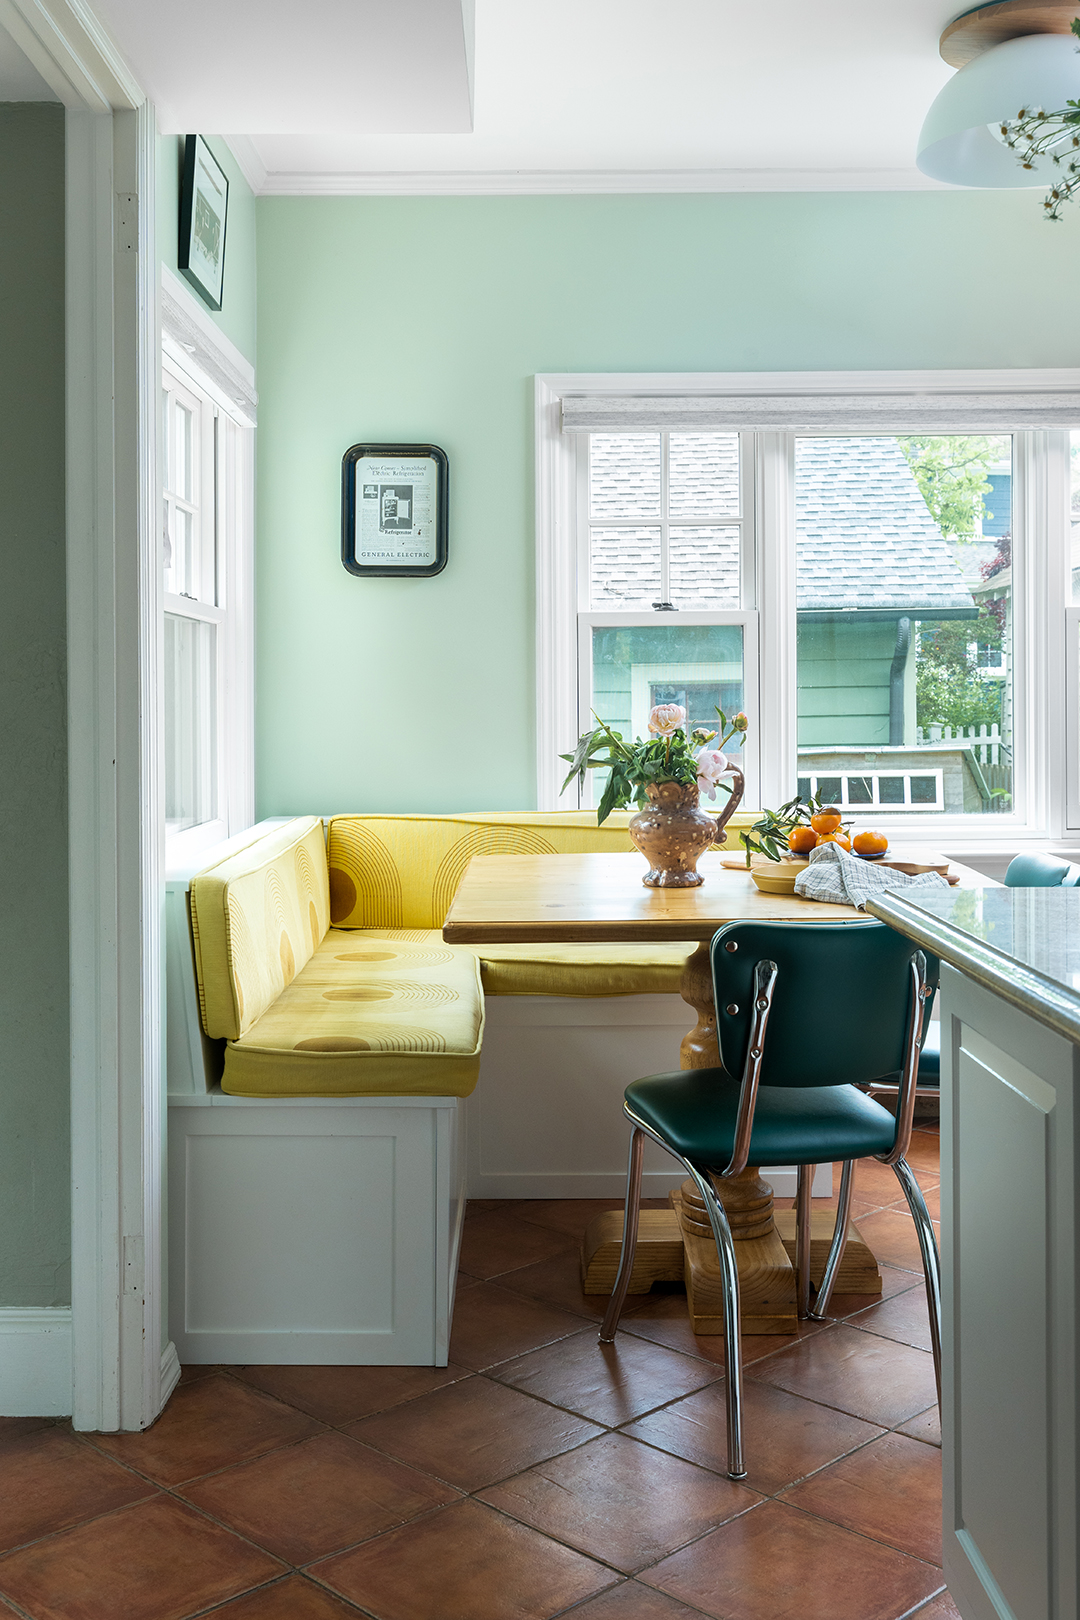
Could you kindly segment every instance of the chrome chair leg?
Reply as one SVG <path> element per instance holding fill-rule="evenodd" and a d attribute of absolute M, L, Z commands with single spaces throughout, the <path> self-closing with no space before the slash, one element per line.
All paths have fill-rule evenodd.
<path fill-rule="evenodd" d="M 835 1226 L 825 1269 L 811 1315 L 814 1320 L 824 1320 L 827 1316 L 832 1294 L 846 1248 L 853 1186 L 854 1161 L 843 1162 L 838 1197 Z"/>
<path fill-rule="evenodd" d="M 640 1128 L 634 1127 L 631 1135 L 624 1214 L 623 1238 L 619 1266 L 614 1286 L 600 1330 L 599 1341 L 604 1344 L 613 1342 L 630 1283 L 636 1250 L 645 1136 Z"/>
<path fill-rule="evenodd" d="M 893 1167 L 904 1193 L 916 1227 L 921 1253 L 926 1284 L 929 1323 L 939 1407 L 941 1399 L 941 1295 L 939 1254 L 935 1235 L 921 1190 L 906 1160 L 901 1157 Z"/>
<path fill-rule="evenodd" d="M 796 1264 L 797 1314 L 800 1320 L 808 1318 L 811 1313 L 811 1287 L 810 1264 L 812 1193 L 812 1183 L 815 1166 L 802 1164 L 797 1167 L 796 1224 Z"/>
<path fill-rule="evenodd" d="M 708 1213 L 718 1254 L 723 1292 L 728 1476 L 736 1480 L 746 1477 L 743 1449 L 741 1335 L 738 1272 L 734 1246 L 726 1215 L 710 1179 L 692 1166 L 687 1164 Z"/>

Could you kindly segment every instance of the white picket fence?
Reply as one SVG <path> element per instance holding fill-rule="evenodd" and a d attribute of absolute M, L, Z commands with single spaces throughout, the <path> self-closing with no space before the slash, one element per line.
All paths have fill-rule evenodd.
<path fill-rule="evenodd" d="M 916 731 L 917 744 L 955 740 L 966 745 L 974 744 L 972 752 L 980 764 L 986 766 L 1011 766 L 1011 751 L 1007 743 L 1003 742 L 997 723 L 989 727 L 985 724 L 966 728 L 933 724 L 926 728 L 919 727 Z"/>
<path fill-rule="evenodd" d="M 1010 810 L 1012 802 L 1012 763 L 1010 747 L 1001 737 L 998 725 L 988 726 L 984 724 L 978 727 L 971 726 L 967 728 L 936 725 L 916 729 L 917 743 L 936 743 L 954 741 L 965 747 L 978 764 L 983 782 L 990 795 L 989 809 L 1001 813 Z"/>

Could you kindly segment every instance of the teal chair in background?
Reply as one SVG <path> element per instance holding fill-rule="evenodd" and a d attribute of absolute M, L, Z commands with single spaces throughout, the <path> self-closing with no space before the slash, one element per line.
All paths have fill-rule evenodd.
<path fill-rule="evenodd" d="M 1019 854 L 1011 861 L 1004 878 L 1007 887 L 1073 887 L 1080 884 L 1080 865 L 1076 865 L 1051 855 L 1041 853 Z"/>
<path fill-rule="evenodd" d="M 617 1278 L 600 1333 L 601 1344 L 613 1342 L 629 1285 L 636 1243 L 645 1138 L 656 1141 L 684 1166 L 704 1199 L 718 1253 L 723 1290 L 729 1476 L 744 1478 L 740 1322 L 736 1258 L 728 1221 L 714 1187 L 753 1164 L 798 1165 L 796 1271 L 799 1315 L 825 1317 L 846 1242 L 855 1160 L 872 1156 L 893 1167 L 915 1220 L 925 1272 L 934 1360 L 940 1388 L 940 1286 L 936 1240 L 921 1192 L 904 1156 L 910 1139 L 923 1019 L 937 982 L 937 968 L 900 933 L 870 920 L 865 923 L 734 922 L 717 931 L 711 947 L 720 1066 L 656 1075 L 633 1082 L 625 1091 L 624 1110 L 632 1125 L 622 1248 Z M 843 1163 L 834 1236 L 813 1310 L 809 1262 L 812 1176 L 817 1163 Z M 861 1089 L 886 1073 L 901 1076 L 895 1116 Z"/>

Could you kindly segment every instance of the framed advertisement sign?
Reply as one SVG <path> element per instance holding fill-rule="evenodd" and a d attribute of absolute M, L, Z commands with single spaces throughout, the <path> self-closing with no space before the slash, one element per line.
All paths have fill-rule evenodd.
<path fill-rule="evenodd" d="M 448 458 L 443 450 L 433 445 L 385 444 L 358 444 L 346 451 L 342 466 L 342 560 L 346 569 L 357 576 L 384 577 L 431 577 L 446 567 L 448 547 Z"/>

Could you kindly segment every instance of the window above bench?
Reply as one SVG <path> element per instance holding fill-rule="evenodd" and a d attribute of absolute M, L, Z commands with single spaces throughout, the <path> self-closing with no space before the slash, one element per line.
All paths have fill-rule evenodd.
<path fill-rule="evenodd" d="M 749 805 L 777 805 L 810 786 L 899 835 L 939 841 L 967 834 L 1024 840 L 1080 830 L 1080 606 L 1073 610 L 1072 467 L 1080 427 L 1080 371 L 537 377 L 537 691 L 540 806 L 575 808 L 561 793 L 560 759 L 596 714 L 628 736 L 641 735 L 652 703 L 681 702 L 695 724 L 707 723 L 715 708 L 744 709 L 752 720 L 743 765 Z"/>

